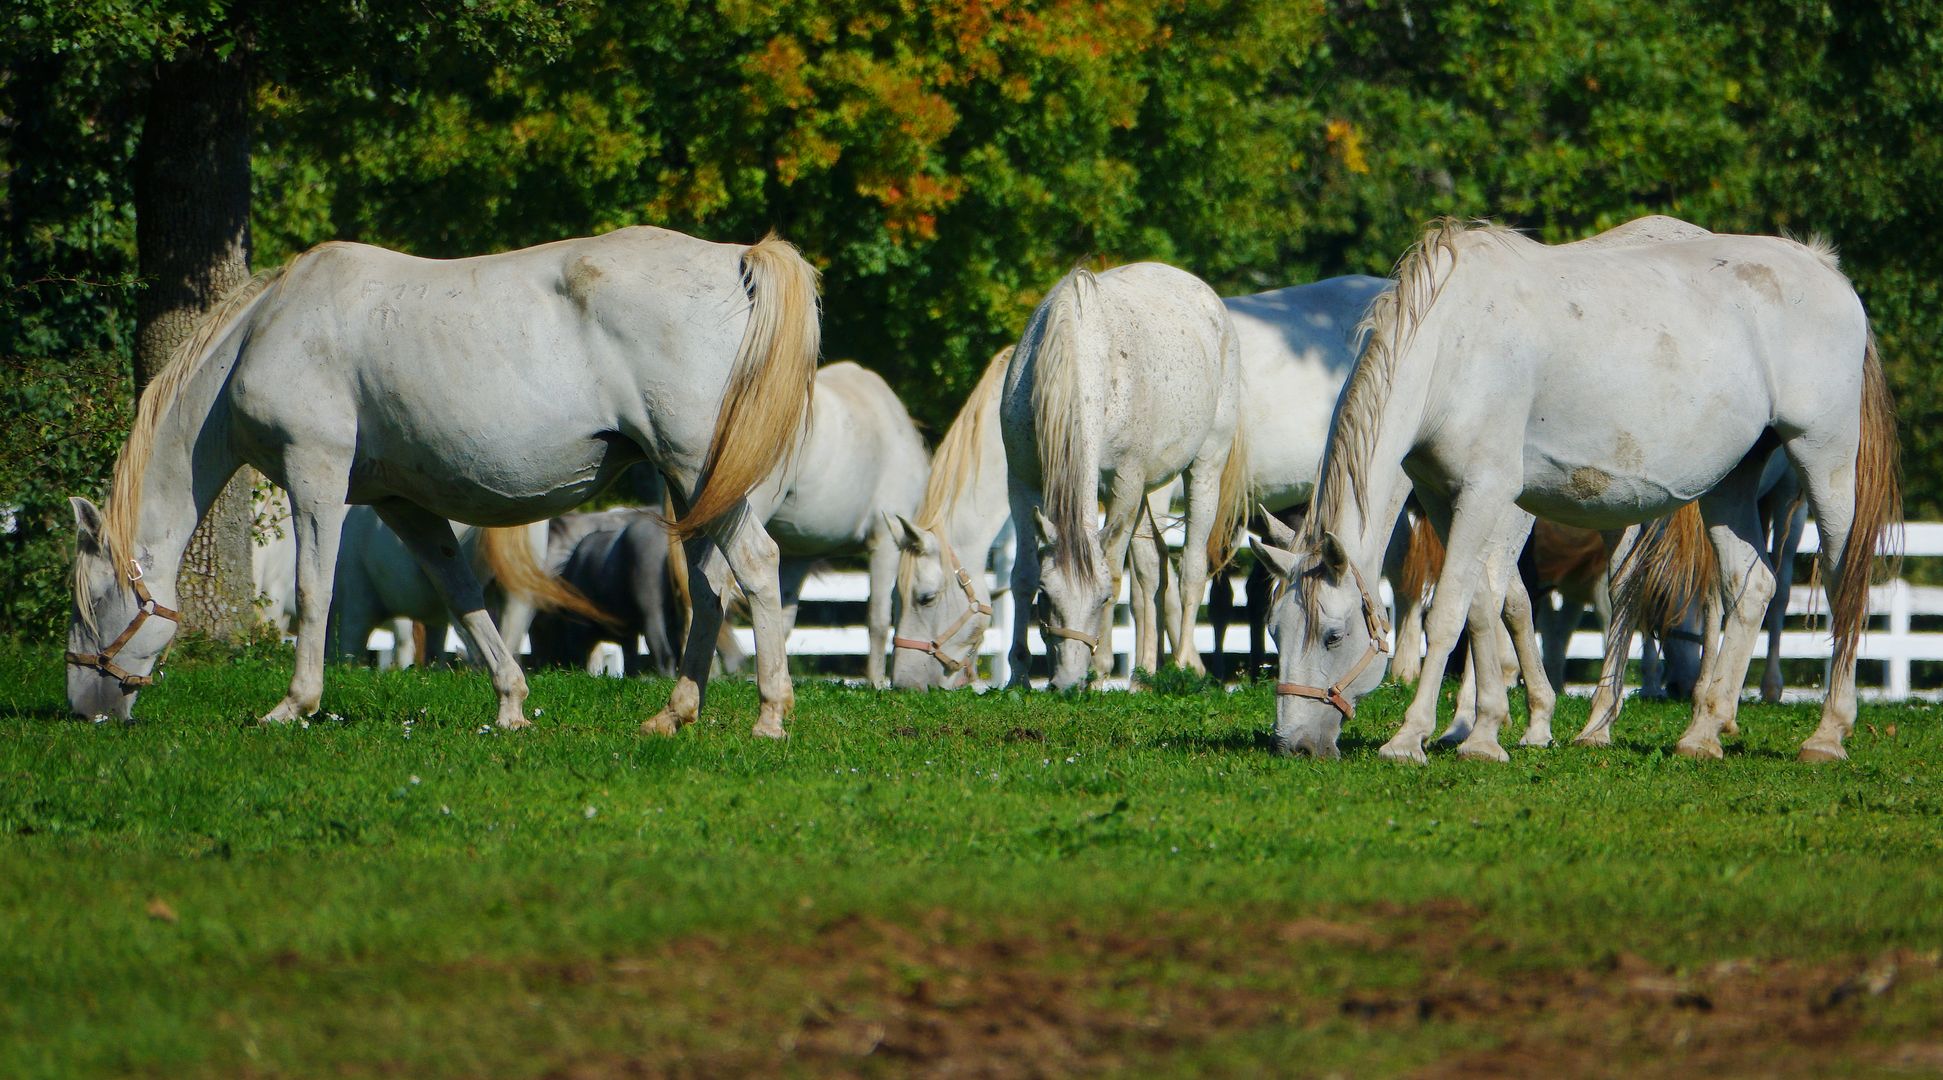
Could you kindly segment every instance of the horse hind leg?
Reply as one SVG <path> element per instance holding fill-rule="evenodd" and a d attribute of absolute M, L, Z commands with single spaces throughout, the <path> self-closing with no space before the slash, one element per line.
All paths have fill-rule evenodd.
<path fill-rule="evenodd" d="M 457 628 L 473 656 L 490 670 L 499 701 L 497 723 L 503 729 L 517 729 L 531 726 L 522 711 L 528 689 L 515 652 L 506 644 L 487 612 L 483 590 L 448 521 L 414 504 L 393 499 L 377 507 L 380 515 L 419 560 L 446 605 L 457 618 Z"/>

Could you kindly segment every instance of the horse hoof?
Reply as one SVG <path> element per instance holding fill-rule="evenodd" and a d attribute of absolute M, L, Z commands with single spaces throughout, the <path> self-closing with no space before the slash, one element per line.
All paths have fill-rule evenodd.
<path fill-rule="evenodd" d="M 1574 738 L 1572 745 L 1579 747 L 1597 748 L 1611 746 L 1612 736 L 1609 728 L 1602 728 L 1596 731 L 1584 731 Z"/>
<path fill-rule="evenodd" d="M 497 726 L 504 730 L 510 731 L 526 729 L 532 727 L 532 722 L 522 715 L 516 715 L 511 718 L 500 718 L 497 722 Z"/>
<path fill-rule="evenodd" d="M 1554 740 L 1548 731 L 1538 735 L 1528 732 L 1519 742 L 1520 747 L 1535 748 L 1551 748 L 1554 744 Z"/>
<path fill-rule="evenodd" d="M 772 720 L 760 720 L 752 728 L 752 735 L 756 737 L 780 740 L 787 738 L 787 733 L 780 722 Z"/>
<path fill-rule="evenodd" d="M 1379 755 L 1383 760 L 1419 764 L 1427 764 L 1427 757 L 1421 746 L 1409 741 L 1392 740 L 1379 748 Z"/>
<path fill-rule="evenodd" d="M 1498 763 L 1507 763 L 1510 759 L 1509 755 L 1501 746 L 1494 742 L 1471 743 L 1467 742 L 1457 748 L 1457 756 L 1462 760 L 1488 761 Z"/>
<path fill-rule="evenodd" d="M 285 700 L 269 713 L 259 718 L 257 722 L 260 725 L 286 725 L 302 720 L 308 715 L 301 707 Z"/>
<path fill-rule="evenodd" d="M 1847 760 L 1848 756 L 1844 748 L 1838 744 L 1811 744 L 1803 744 L 1798 754 L 1798 760 L 1807 763 L 1818 763 L 1837 762 Z"/>
<path fill-rule="evenodd" d="M 1674 747 L 1677 755 L 1696 760 L 1721 760 L 1724 756 L 1722 748 L 1717 739 L 1683 739 Z"/>
<path fill-rule="evenodd" d="M 680 725 L 671 713 L 664 711 L 642 723 L 640 730 L 643 735 L 650 735 L 673 736 L 677 734 Z"/>

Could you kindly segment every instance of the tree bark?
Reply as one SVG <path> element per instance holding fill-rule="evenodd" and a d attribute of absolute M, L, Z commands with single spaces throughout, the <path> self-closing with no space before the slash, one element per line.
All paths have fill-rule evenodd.
<path fill-rule="evenodd" d="M 136 156 L 134 189 L 139 267 L 146 287 L 138 294 L 136 368 L 137 393 L 160 371 L 203 314 L 229 292 L 249 280 L 251 180 L 250 167 L 250 104 L 252 85 L 245 48 L 238 46 L 225 59 L 205 44 L 157 66 Z M 253 624 L 249 490 L 255 473 L 246 467 L 232 479 L 193 536 L 182 562 L 179 601 L 186 626 L 225 641 L 241 637 Z"/>

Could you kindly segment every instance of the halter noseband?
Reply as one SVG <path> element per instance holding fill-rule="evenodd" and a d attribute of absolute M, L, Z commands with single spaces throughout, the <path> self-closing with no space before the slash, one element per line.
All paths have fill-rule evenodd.
<path fill-rule="evenodd" d="M 990 604 L 979 601 L 973 588 L 972 577 L 958 560 L 948 541 L 939 533 L 941 561 L 949 565 L 967 601 L 968 609 L 935 639 L 927 640 L 893 636 L 892 644 L 895 649 L 906 649 L 926 653 L 940 664 L 948 677 L 969 668 L 976 662 L 978 643 L 971 643 L 964 659 L 952 657 L 944 648 L 975 616 L 992 617 L 993 610 Z"/>
<path fill-rule="evenodd" d="M 1344 696 L 1342 691 L 1354 682 L 1377 656 L 1389 653 L 1388 624 L 1368 590 L 1359 570 L 1351 562 L 1350 569 L 1360 594 L 1363 614 L 1370 637 L 1370 643 L 1363 654 L 1347 673 L 1327 688 L 1278 681 L 1274 690 L 1278 696 L 1299 697 L 1325 701 L 1340 712 L 1345 721 L 1354 718 L 1355 704 Z"/>
<path fill-rule="evenodd" d="M 133 674 L 113 663 L 112 659 L 132 638 L 151 616 L 181 624 L 179 612 L 155 602 L 143 582 L 143 575 L 139 564 L 131 560 L 131 568 L 128 578 L 138 602 L 136 615 L 127 628 L 104 649 L 96 653 L 65 652 L 68 664 L 95 669 L 116 680 L 126 689 L 153 686 L 154 676 Z"/>

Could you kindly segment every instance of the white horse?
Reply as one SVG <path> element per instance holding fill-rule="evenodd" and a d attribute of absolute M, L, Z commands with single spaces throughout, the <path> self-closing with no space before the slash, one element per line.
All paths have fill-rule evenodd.
<path fill-rule="evenodd" d="M 1132 531 L 1148 492 L 1185 473 L 1188 505 L 1181 595 L 1199 598 L 1212 562 L 1222 564 L 1248 501 L 1246 447 L 1240 435 L 1240 362 L 1234 328 L 1225 308 L 1209 286 L 1182 270 L 1142 262 L 1095 274 L 1076 268 L 1057 284 L 1034 312 L 1006 371 L 998 412 L 1008 465 L 1008 499 L 1018 530 L 1012 585 L 1014 598 L 1041 596 L 1033 607 L 1053 659 L 1052 685 L 1062 689 L 1078 685 L 1088 674 L 1102 614 L 1114 602 Z M 1014 619 L 1011 681 L 1024 683 L 1030 660 L 1024 619 Z M 1189 609 L 1174 636 L 1178 664 L 1193 647 Z M 1104 531 L 1094 525 L 1097 502 L 1107 503 Z M 1152 654 L 1158 635 L 1149 633 L 1146 648 Z M 1156 657 L 1147 654 L 1136 661 L 1153 667 Z"/>
<path fill-rule="evenodd" d="M 669 705 L 643 728 L 670 733 L 695 717 L 701 703 L 728 570 L 752 599 L 762 703 L 755 732 L 778 737 L 794 699 L 783 654 L 776 548 L 759 525 L 771 507 L 746 505 L 745 496 L 778 466 L 807 412 L 819 337 L 814 272 L 789 245 L 772 237 L 752 247 L 720 245 L 645 226 L 486 257 L 436 262 L 357 244 L 323 244 L 223 301 L 145 391 L 105 511 L 75 499 L 79 543 L 67 666 L 70 706 L 80 714 L 127 716 L 173 632 L 176 578 L 188 537 L 226 480 L 246 462 L 290 493 L 298 548 L 298 655 L 288 695 L 263 719 L 286 722 L 317 711 L 322 687 L 325 620 L 346 503 L 372 504 L 432 573 L 470 648 L 491 669 L 502 727 L 522 727 L 526 684 L 515 657 L 484 611 L 483 596 L 447 520 L 499 526 L 533 521 L 577 506 L 633 462 L 648 460 L 687 507 L 678 528 L 687 539 L 698 625 Z"/>
<path fill-rule="evenodd" d="M 893 686 L 909 690 L 968 685 L 975 677 L 978 655 L 997 602 L 984 574 L 988 553 L 997 549 L 1010 521 L 1005 452 L 998 425 L 1000 390 L 1014 350 L 1010 345 L 994 355 L 938 445 L 916 517 L 893 516 L 891 522 L 900 552 L 897 587 L 900 604 L 891 673 Z"/>
<path fill-rule="evenodd" d="M 863 553 L 867 558 L 869 575 L 867 681 L 874 687 L 884 682 L 899 550 L 891 516 L 916 514 L 929 475 L 930 461 L 926 445 L 897 395 L 879 375 L 848 361 L 822 367 L 816 374 L 817 393 L 804 439 L 783 468 L 760 488 L 757 495 L 776 505 L 765 525 L 782 553 L 781 588 L 784 634 L 793 628 L 802 586 L 815 563 L 830 556 Z"/>
<path fill-rule="evenodd" d="M 1277 613 L 1282 645 L 1276 740 L 1284 748 L 1331 755 L 1352 696 L 1367 689 L 1372 643 L 1363 568 L 1374 566 L 1411 481 L 1433 517 L 1447 522 L 1447 557 L 1428 621 L 1431 665 L 1443 663 L 1468 617 L 1474 649 L 1494 647 L 1495 635 L 1481 632 L 1498 611 L 1533 513 L 1588 528 L 1615 528 L 1659 517 L 1698 497 L 1720 565 L 1728 627 L 1696 694 L 1695 718 L 1677 747 L 1684 755 L 1718 757 L 1718 730 L 1733 714 L 1759 620 L 1774 586 L 1756 539 L 1752 494 L 1770 450 L 1778 443 L 1796 466 L 1819 527 L 1835 634 L 1833 674 L 1820 725 L 1801 748 L 1804 760 L 1838 759 L 1855 714 L 1855 644 L 1866 619 L 1868 571 L 1878 543 L 1900 512 L 1893 410 L 1862 306 L 1828 248 L 1776 238 L 1712 235 L 1633 245 L 1542 245 L 1503 228 L 1446 222 L 1433 227 L 1398 267 L 1398 291 L 1373 311 L 1371 340 L 1339 409 L 1316 502 L 1297 550 L 1257 545 L 1292 587 Z M 1459 752 L 1501 760 L 1502 674 L 1479 656 L 1479 724 Z M 1435 720 L 1436 688 L 1424 682 L 1383 756 L 1418 761 Z"/>

